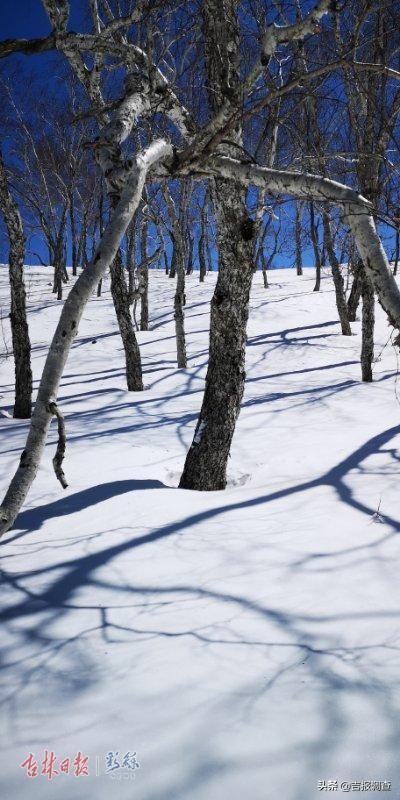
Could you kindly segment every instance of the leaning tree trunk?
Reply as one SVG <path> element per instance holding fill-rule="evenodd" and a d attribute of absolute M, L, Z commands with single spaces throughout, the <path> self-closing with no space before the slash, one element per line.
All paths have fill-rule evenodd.
<path fill-rule="evenodd" d="M 23 274 L 23 269 L 25 250 L 25 239 L 21 217 L 17 206 L 9 190 L 4 164 L 0 152 L 0 210 L 4 217 L 10 245 L 9 256 L 9 272 L 11 303 L 11 310 L 10 317 L 13 351 L 15 366 L 15 400 L 13 414 L 15 418 L 24 419 L 31 417 L 32 382 L 31 359 L 30 361 L 31 350 L 26 311 L 26 298 Z"/>
<path fill-rule="evenodd" d="M 0 535 L 11 527 L 24 501 L 37 472 L 46 440 L 48 430 L 53 413 L 51 409 L 56 399 L 59 385 L 70 349 L 77 332 L 79 323 L 86 305 L 97 284 L 115 258 L 128 225 L 140 201 L 147 172 L 153 163 L 171 152 L 171 147 L 161 140 L 153 142 L 146 151 L 138 156 L 135 166 L 127 177 L 126 183 L 119 202 L 112 214 L 92 261 L 81 274 L 72 288 L 63 306 L 59 321 L 46 360 L 40 384 L 26 444 L 20 460 L 20 464 L 11 482 L 0 509 Z"/>
<path fill-rule="evenodd" d="M 342 334 L 351 337 L 352 333 L 349 320 L 346 300 L 344 286 L 344 281 L 337 258 L 335 253 L 330 226 L 329 210 L 323 212 L 324 240 L 326 250 L 331 268 L 335 291 L 336 304 L 341 326 Z"/>
<path fill-rule="evenodd" d="M 219 267 L 218 278 L 211 305 L 209 362 L 203 401 L 192 444 L 187 455 L 180 483 L 181 488 L 204 490 L 219 490 L 225 488 L 228 457 L 244 390 L 246 330 L 250 289 L 253 275 L 254 223 L 248 216 L 245 202 L 246 191 L 240 186 L 218 178 L 215 182 L 215 205 Z M 203 7 L 203 20 L 207 75 L 210 107 L 215 113 L 228 96 L 237 107 L 240 103 L 238 59 L 239 53 L 239 31 L 236 1 L 205 0 Z M 239 144 L 241 131 L 237 129 L 236 136 Z"/>

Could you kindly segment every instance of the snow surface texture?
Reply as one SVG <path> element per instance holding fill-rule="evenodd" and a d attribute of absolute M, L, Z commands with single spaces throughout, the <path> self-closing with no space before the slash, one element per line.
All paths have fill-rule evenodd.
<path fill-rule="evenodd" d="M 399 490 L 400 409 L 396 391 L 397 358 L 383 314 L 379 310 L 373 385 L 360 383 L 360 322 L 353 324 L 354 337 L 341 337 L 331 281 L 325 277 L 321 293 L 313 293 L 313 271 L 300 278 L 288 270 L 270 272 L 271 289 L 263 290 L 260 273 L 255 276 L 248 333 L 246 392 L 230 458 L 229 487 L 224 493 L 194 493 L 176 488 L 200 408 L 207 359 L 209 304 L 216 276 L 210 275 L 202 286 L 196 273 L 187 279 L 188 370 L 176 369 L 172 310 L 173 282 L 154 270 L 150 275 L 151 331 L 138 334 L 145 371 L 145 392 L 126 392 L 122 349 L 108 289 L 87 306 L 58 397 L 66 418 L 68 441 L 65 470 L 70 487 L 63 493 L 51 469 L 57 430 L 54 422 L 42 466 L 21 516 L 2 544 L 2 778 L 4 798 L 81 800 L 270 800 L 305 800 L 322 795 L 317 780 L 392 780 L 392 797 L 400 796 L 400 698 Z M 43 268 L 26 268 L 35 387 L 61 306 L 51 293 L 51 272 Z M 40 765 L 46 748 L 58 758 L 89 755 L 89 777 L 67 774 L 29 779 L 20 765 L 32 752 Z M 23 448 L 27 424 L 1 416 L 1 489 L 5 489 Z M 141 769 L 105 774 L 105 754 L 135 752 Z M 2 410 L 12 413 L 12 357 L 1 360 Z M 6 306 L 7 272 L 1 268 L 3 337 L 11 350 Z M 382 796 L 365 790 L 363 797 Z"/>

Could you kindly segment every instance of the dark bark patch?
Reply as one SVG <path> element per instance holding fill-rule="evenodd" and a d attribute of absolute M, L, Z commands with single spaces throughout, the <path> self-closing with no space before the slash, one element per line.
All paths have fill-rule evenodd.
<path fill-rule="evenodd" d="M 213 302 L 217 307 L 220 307 L 226 298 L 225 294 L 221 291 L 217 289 L 219 288 L 217 287 L 214 293 Z"/>
<path fill-rule="evenodd" d="M 248 216 L 242 223 L 240 228 L 241 234 L 244 241 L 250 241 L 254 238 L 255 232 L 255 222 Z"/>

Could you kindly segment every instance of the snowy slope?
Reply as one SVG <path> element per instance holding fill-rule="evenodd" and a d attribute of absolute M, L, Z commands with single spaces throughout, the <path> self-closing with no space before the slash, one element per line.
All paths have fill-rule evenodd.
<path fill-rule="evenodd" d="M 392 797 L 400 793 L 399 716 L 400 631 L 398 465 L 400 450 L 400 411 L 396 383 L 397 360 L 385 319 L 379 311 L 374 384 L 360 384 L 360 322 L 355 323 L 352 339 L 340 336 L 331 281 L 324 278 L 322 293 L 314 294 L 312 271 L 301 278 L 286 270 L 271 272 L 271 289 L 264 291 L 259 273 L 254 280 L 248 335 L 246 392 L 231 454 L 229 489 L 223 493 L 202 494 L 175 489 L 201 404 L 208 348 L 208 310 L 215 277 L 199 286 L 197 274 L 187 279 L 188 370 L 176 370 L 172 313 L 173 284 L 163 274 L 151 271 L 151 331 L 138 334 L 145 371 L 145 392 L 134 394 L 125 391 L 122 350 L 108 290 L 88 305 L 58 395 L 66 417 L 68 446 L 65 470 L 71 486 L 63 493 L 52 472 L 55 430 L 51 434 L 42 468 L 16 525 L 2 544 L 2 778 L 5 798 L 79 800 L 225 800 L 306 800 L 323 795 L 317 781 L 392 780 Z M 27 268 L 34 375 L 39 378 L 47 345 L 60 311 L 45 268 Z M 2 492 L 23 448 L 27 424 L 1 416 L 0 472 Z M 45 749 L 62 758 L 88 755 L 89 776 L 59 773 L 50 780 L 39 772 Z M 2 410 L 12 411 L 12 358 L 0 361 Z M 135 752 L 141 768 L 106 771 L 105 754 L 118 751 L 120 757 Z M 20 765 L 31 752 L 38 762 L 39 774 L 30 780 Z M 11 344 L 4 308 L 6 269 L 0 269 L 4 338 Z M 364 797 L 377 797 L 377 790 L 363 792 Z"/>

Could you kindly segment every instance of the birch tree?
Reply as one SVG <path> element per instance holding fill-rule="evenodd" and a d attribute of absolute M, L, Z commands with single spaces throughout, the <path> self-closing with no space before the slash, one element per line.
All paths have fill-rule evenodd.
<path fill-rule="evenodd" d="M 344 69 L 344 83 L 348 98 L 347 109 L 350 129 L 355 143 L 354 161 L 359 189 L 366 198 L 370 200 L 378 213 L 382 191 L 383 171 L 386 149 L 391 138 L 400 112 L 400 88 L 393 89 L 386 63 L 392 49 L 396 54 L 397 42 L 392 38 L 393 18 L 389 6 L 378 4 L 374 6 L 360 6 L 352 3 L 343 15 L 349 14 L 353 22 L 353 30 L 350 41 L 344 39 L 344 23 L 338 11 L 335 15 L 336 41 L 339 55 L 343 55 L 350 45 L 355 53 L 362 55 L 362 62 L 357 62 L 356 75 L 350 65 Z M 354 279 L 354 286 L 349 302 L 351 316 L 355 316 L 358 300 L 362 298 L 362 340 L 361 363 L 363 381 L 372 381 L 374 322 L 374 287 L 363 259 L 358 261 Z M 371 63 L 376 67 L 372 70 L 368 68 Z"/>
<path fill-rule="evenodd" d="M 54 29 L 42 40 L 0 43 L 0 56 L 20 51 L 30 55 L 57 48 L 73 61 L 82 82 L 90 88 L 93 107 L 97 96 L 101 131 L 91 145 L 97 161 L 116 199 L 94 257 L 76 282 L 65 302 L 45 364 L 27 442 L 19 466 L 0 509 L 0 533 L 11 527 L 36 474 L 52 415 L 58 415 L 57 392 L 68 354 L 86 303 L 115 258 L 132 217 L 141 202 L 145 183 L 190 179 L 215 184 L 219 273 L 211 309 L 210 353 L 204 400 L 180 486 L 205 489 L 223 489 L 226 482 L 226 465 L 244 386 L 244 354 L 249 291 L 253 272 L 254 222 L 247 210 L 246 193 L 251 186 L 275 196 L 291 197 L 302 203 L 313 203 L 338 208 L 344 224 L 349 225 L 367 274 L 392 325 L 400 332 L 400 295 L 376 228 L 373 203 L 353 188 L 314 173 L 264 167 L 248 156 L 243 144 L 243 119 L 259 112 L 278 91 L 257 83 L 277 48 L 314 33 L 331 3 L 322 0 L 303 20 L 287 26 L 267 26 L 260 40 L 260 53 L 245 75 L 240 71 L 240 16 L 233 0 L 219 4 L 214 0 L 202 3 L 204 45 L 210 108 L 208 121 L 197 124 L 164 73 L 141 49 L 117 33 L 142 19 L 143 5 L 139 3 L 126 17 L 99 23 L 96 34 L 77 34 L 67 30 L 69 4 L 44 1 Z M 109 58 L 127 73 L 119 98 L 106 110 L 96 91 L 98 75 L 94 68 L 103 58 Z M 165 119 L 164 136 L 153 139 L 143 150 L 123 156 L 122 145 L 143 120 L 159 135 L 159 115 Z M 291 90 L 287 84 L 279 88 L 280 95 Z M 83 57 L 92 53 L 90 66 Z M 254 92 L 255 84 L 264 95 Z"/>
<path fill-rule="evenodd" d="M 341 266 L 337 258 L 335 251 L 331 228 L 331 222 L 328 208 L 323 213 L 324 239 L 327 254 L 331 268 L 335 291 L 336 305 L 338 312 L 341 326 L 342 334 L 348 337 L 352 335 L 348 313 L 344 284 L 344 280 L 341 271 Z"/>
<path fill-rule="evenodd" d="M 246 209 L 246 187 L 217 177 L 215 181 L 214 204 L 217 226 L 217 238 L 219 269 L 217 282 L 211 305 L 209 360 L 203 401 L 192 444 L 187 455 L 180 483 L 181 488 L 207 490 L 224 489 L 226 484 L 226 470 L 231 444 L 243 394 L 245 375 L 245 347 L 249 297 L 253 268 L 255 226 Z M 224 103 L 230 105 L 233 111 L 237 111 L 241 98 L 240 63 L 240 37 L 237 4 L 234 0 L 206 0 L 203 4 L 203 23 L 209 108 L 215 115 Z M 242 142 L 241 128 L 239 124 L 231 133 L 234 144 L 222 147 L 222 151 L 232 155 L 236 153 Z"/>
<path fill-rule="evenodd" d="M 174 313 L 177 359 L 178 368 L 187 368 L 187 363 L 186 342 L 185 331 L 184 308 L 186 302 L 185 291 L 185 254 L 184 231 L 184 223 L 186 218 L 188 201 L 187 183 L 181 189 L 181 195 L 179 206 L 179 213 L 168 186 L 164 187 L 164 197 L 171 222 L 171 235 L 173 248 L 171 262 L 170 277 L 176 276 L 176 285 L 174 299 Z"/>
<path fill-rule="evenodd" d="M 14 361 L 15 365 L 15 401 L 13 411 L 13 416 L 20 419 L 29 418 L 31 414 L 32 386 L 31 351 L 26 309 L 26 294 L 23 273 L 25 249 L 25 239 L 21 217 L 17 204 L 12 196 L 2 155 L 0 150 L 0 212 L 3 216 L 7 231 L 9 242 L 9 275 L 11 302 L 10 318 Z"/>

